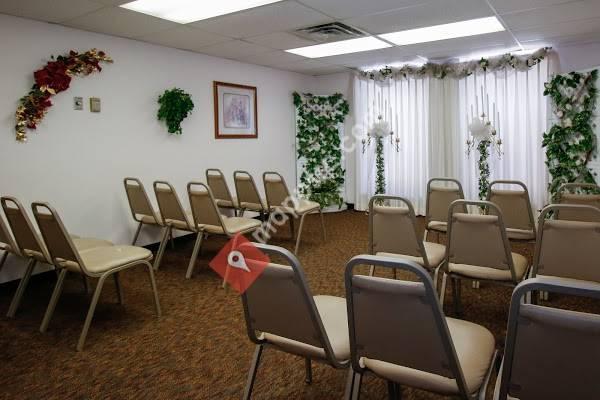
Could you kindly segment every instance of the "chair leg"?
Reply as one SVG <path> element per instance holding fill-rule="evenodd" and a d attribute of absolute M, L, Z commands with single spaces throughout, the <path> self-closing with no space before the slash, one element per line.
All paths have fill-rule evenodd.
<path fill-rule="evenodd" d="M 298 255 L 298 252 L 301 239 L 302 232 L 304 221 L 306 214 L 303 214 L 300 219 L 300 223 L 297 234 L 295 249 L 295 254 Z"/>
<path fill-rule="evenodd" d="M 87 279 L 86 275 L 81 274 L 82 281 L 84 292 L 84 294 L 88 295 L 89 293 L 89 283 Z"/>
<path fill-rule="evenodd" d="M 61 269 L 53 292 L 41 325 L 39 331 L 43 333 L 46 332 L 50 321 L 52 317 L 59 298 L 62 292 L 64 281 L 68 272 L 67 269 Z"/>
<path fill-rule="evenodd" d="M 124 302 L 123 292 L 121 282 L 120 284 L 119 272 L 117 272 L 113 274 L 113 278 L 115 283 L 116 292 L 117 292 L 118 303 L 122 305 Z"/>
<path fill-rule="evenodd" d="M 311 359 L 309 358 L 305 358 L 305 371 L 306 369 L 305 382 L 307 384 L 311 384 L 312 382 L 312 370 Z"/>
<path fill-rule="evenodd" d="M 354 380 L 350 398 L 348 399 L 355 400 L 359 400 L 362 383 L 362 381 L 363 375 L 359 373 L 355 372 Z"/>
<path fill-rule="evenodd" d="M 162 316 L 161 315 L 161 308 L 158 295 L 157 288 L 154 275 L 154 270 L 152 266 L 149 262 L 148 262 L 143 263 L 147 266 L 148 270 L 149 277 L 153 294 L 154 298 L 155 308 L 157 316 L 158 317 Z"/>
<path fill-rule="evenodd" d="M 263 349 L 263 345 L 257 345 L 254 353 L 250 370 L 248 375 L 247 382 L 243 396 L 243 400 L 250 400 L 252 392 L 260 361 Z"/>
<path fill-rule="evenodd" d="M 143 222 L 140 221 L 137 228 L 132 241 L 132 245 L 135 245 L 139 236 L 141 229 L 143 225 Z"/>
<path fill-rule="evenodd" d="M 369 276 L 374 276 L 375 271 L 375 267 L 376 266 L 372 265 L 371 264 L 369 272 Z"/>
<path fill-rule="evenodd" d="M 197 235 L 191 258 L 189 262 L 189 263 L 186 275 L 186 279 L 190 279 L 192 277 L 193 271 L 199 251 L 201 247 L 204 234 L 204 233 L 205 232 L 201 231 L 197 233 Z"/>
<path fill-rule="evenodd" d="M 391 400 L 400 400 L 401 398 L 401 390 L 400 385 L 395 382 L 389 381 L 387 381 L 388 393 L 388 399 Z"/>
<path fill-rule="evenodd" d="M 7 315 L 8 318 L 13 318 L 20 304 L 24 293 L 28 284 L 33 271 L 37 262 L 35 259 L 30 259 L 26 270 L 24 275 L 21 279 L 17 289 L 11 302 Z"/>
<path fill-rule="evenodd" d="M 8 251 L 4 251 L 4 252 L 1 258 L 0 259 L 0 272 L 4 266 L 6 260 L 8 256 Z"/>
<path fill-rule="evenodd" d="M 323 238 L 324 243 L 326 240 L 326 231 L 325 227 L 324 216 L 321 208 L 319 208 L 319 212 L 321 221 L 322 232 Z"/>
<path fill-rule="evenodd" d="M 154 269 L 157 271 L 160 266 L 161 260 L 162 262 L 162 257 L 164 253 L 170 230 L 170 228 L 169 227 L 165 227 L 163 232 L 163 236 L 160 243 L 159 247 L 154 264 Z"/>
<path fill-rule="evenodd" d="M 456 278 L 451 278 L 451 282 L 453 295 L 453 302 L 455 315 L 459 316 L 460 315 L 462 314 L 461 299 L 460 300 L 461 294 L 461 290 L 462 282 L 460 279 Z"/>
<path fill-rule="evenodd" d="M 239 217 L 243 217 L 245 212 L 245 209 L 243 208 L 242 207 L 239 211 Z"/>
<path fill-rule="evenodd" d="M 82 351 L 84 346 L 85 342 L 95 311 L 104 283 L 104 282 L 108 275 L 102 275 L 99 279 L 98 283 L 94 292 L 86 318 L 84 324 L 77 346 L 77 351 Z"/>
<path fill-rule="evenodd" d="M 171 249 L 173 249 L 175 248 L 173 232 L 173 228 L 171 227 L 169 230 L 169 234 Z"/>
<path fill-rule="evenodd" d="M 429 233 L 427 229 L 428 228 L 425 228 L 423 237 L 423 241 L 426 242 L 428 237 L 428 233 Z"/>
<path fill-rule="evenodd" d="M 440 304 L 443 308 L 445 298 L 447 281 L 448 275 L 444 272 L 442 276 L 442 282 L 440 290 Z"/>

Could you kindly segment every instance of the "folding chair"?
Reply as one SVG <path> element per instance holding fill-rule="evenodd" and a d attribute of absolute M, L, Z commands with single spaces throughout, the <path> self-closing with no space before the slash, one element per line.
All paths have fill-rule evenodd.
<path fill-rule="evenodd" d="M 263 222 L 267 213 L 268 215 L 268 208 L 263 198 L 261 197 L 253 178 L 247 171 L 235 171 L 233 175 L 234 177 L 234 183 L 236 190 L 236 195 L 238 203 L 240 209 L 239 216 L 243 216 L 246 210 L 257 212 Z"/>
<path fill-rule="evenodd" d="M 132 241 L 132 245 L 135 245 L 143 225 L 148 225 L 152 226 L 163 227 L 162 219 L 159 212 L 153 208 L 142 182 L 136 178 L 128 177 L 124 179 L 124 184 L 131 212 L 133 218 L 138 224 L 134 237 Z"/>
<path fill-rule="evenodd" d="M 239 207 L 237 198 L 232 196 L 228 186 L 224 175 L 220 169 L 206 169 L 206 181 L 212 192 L 217 204 L 221 208 L 225 208 L 233 210 L 235 216 L 237 216 L 237 211 Z"/>
<path fill-rule="evenodd" d="M 448 209 L 451 203 L 455 200 L 464 199 L 464 194 L 461 183 L 458 180 L 450 178 L 433 178 L 428 181 L 427 187 L 426 208 L 425 225 L 424 240 L 425 242 L 430 231 L 436 232 L 439 240 L 439 233 L 447 233 L 447 221 Z M 438 185 L 441 183 L 449 183 L 452 187 Z"/>
<path fill-rule="evenodd" d="M 508 239 L 513 240 L 535 241 L 536 237 L 536 233 L 535 220 L 532 209 L 528 190 L 525 184 L 519 181 L 509 180 L 498 180 L 490 183 L 487 198 L 487 200 L 497 205 L 502 211 Z M 495 187 L 501 185 L 507 185 L 520 186 L 523 190 L 508 190 L 496 189 Z"/>
<path fill-rule="evenodd" d="M 588 205 L 596 208 L 600 208 L 600 186 L 594 184 L 576 183 L 568 183 L 563 185 L 557 190 L 558 200 L 558 204 L 567 204 Z M 562 210 L 557 214 L 556 219 L 570 220 L 575 221 L 589 221 L 600 222 L 599 214 L 581 209 L 572 209 L 570 210 Z M 587 192 L 595 192 L 593 193 L 584 193 Z"/>

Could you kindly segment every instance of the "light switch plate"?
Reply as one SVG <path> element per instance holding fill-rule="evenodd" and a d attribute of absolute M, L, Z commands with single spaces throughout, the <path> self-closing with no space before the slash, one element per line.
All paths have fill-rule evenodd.
<path fill-rule="evenodd" d="M 83 110 L 83 97 L 74 97 L 73 100 L 73 104 L 74 110 L 79 110 L 79 111 Z"/>
<path fill-rule="evenodd" d="M 99 98 L 91 97 L 90 100 L 90 112 L 98 113 L 101 112 L 101 99 Z"/>

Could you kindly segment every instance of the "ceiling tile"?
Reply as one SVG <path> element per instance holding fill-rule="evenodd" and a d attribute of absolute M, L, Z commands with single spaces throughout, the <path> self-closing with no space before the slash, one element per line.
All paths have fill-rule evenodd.
<path fill-rule="evenodd" d="M 239 60 L 253 64 L 262 65 L 276 67 L 283 65 L 288 65 L 295 62 L 299 61 L 303 61 L 306 59 L 300 56 L 282 51 L 277 51 L 273 52 L 255 54 L 250 56 L 240 58 Z"/>
<path fill-rule="evenodd" d="M 593 19 L 580 20 L 575 22 L 563 22 L 554 24 L 529 28 L 521 30 L 514 30 L 513 32 L 519 41 L 547 40 L 563 36 L 581 35 L 588 34 L 594 34 L 598 37 L 600 37 L 600 18 L 591 18 Z"/>
<path fill-rule="evenodd" d="M 561 45 L 581 44 L 585 44 L 594 43 L 600 45 L 600 34 L 597 32 L 591 32 L 579 34 L 562 36 L 544 39 L 533 40 L 529 40 L 521 41 L 521 44 L 529 48 L 538 48 L 550 46 L 551 47 Z"/>
<path fill-rule="evenodd" d="M 132 0 L 92 0 L 94 1 L 105 5 L 109 5 L 116 6 L 128 3 L 134 1 Z"/>
<path fill-rule="evenodd" d="M 246 41 L 275 49 L 285 50 L 313 45 L 318 43 L 316 42 L 301 38 L 293 34 L 285 32 L 276 32 L 268 34 L 245 39 Z"/>
<path fill-rule="evenodd" d="M 536 9 L 509 14 L 502 17 L 508 27 L 515 30 L 524 29 L 531 27 L 554 24 L 561 22 L 600 17 L 600 1 L 594 0 L 588 0 L 584 1 L 579 1 Z"/>
<path fill-rule="evenodd" d="M 574 1 L 572 0 L 489 0 L 491 4 L 496 10 L 498 13 L 503 14 L 513 12 L 526 10 L 536 8 L 544 7 Z"/>
<path fill-rule="evenodd" d="M 198 51 L 202 53 L 224 58 L 240 60 L 242 58 L 261 53 L 271 52 L 273 49 L 247 42 L 239 40 L 232 40 L 227 42 L 217 44 L 201 48 Z"/>
<path fill-rule="evenodd" d="M 446 40 L 405 46 L 407 51 L 411 51 L 428 58 L 435 56 L 453 57 L 457 54 L 472 49 L 479 49 L 489 47 L 502 47 L 509 48 L 518 47 L 519 44 L 508 31 L 480 35 Z"/>
<path fill-rule="evenodd" d="M 298 28 L 332 21 L 331 19 L 320 13 L 293 1 L 285 1 L 236 13 L 214 18 L 207 20 L 195 22 L 191 24 L 201 29 L 226 36 L 237 38 L 247 38 L 280 31 L 289 31 Z"/>
<path fill-rule="evenodd" d="M 11 1 L 0 1 L 0 13 L 1 13 L 50 22 L 60 22 L 78 17 L 93 11 L 100 9 L 103 5 L 92 1 L 82 0 L 63 0 L 43 1 L 37 0 L 13 0 Z"/>
<path fill-rule="evenodd" d="M 414 59 L 417 53 L 415 53 L 400 47 L 389 48 L 376 50 L 365 52 L 327 57 L 320 59 L 323 62 L 330 64 L 358 68 L 370 66 L 390 64 Z"/>
<path fill-rule="evenodd" d="M 162 31 L 141 37 L 139 39 L 148 42 L 181 49 L 196 51 L 203 47 L 232 40 L 230 38 L 212 33 L 199 30 L 199 29 L 186 26 L 178 26 L 178 27 L 164 31 Z"/>
<path fill-rule="evenodd" d="M 147 35 L 179 26 L 178 24 L 147 15 L 116 7 L 108 7 L 65 22 L 64 25 L 76 28 L 118 36 L 133 38 Z"/>
<path fill-rule="evenodd" d="M 359 1 L 337 0 L 298 0 L 298 1 L 334 18 L 339 19 L 345 19 L 359 16 L 372 14 L 399 9 L 404 7 L 422 4 L 427 1 L 421 0 L 399 0 Z"/>
<path fill-rule="evenodd" d="M 478 0 L 437 0 L 418 6 L 410 7 L 395 11 L 368 16 L 364 16 L 350 19 L 343 21 L 346 23 L 374 34 L 379 33 L 387 33 L 435 25 L 448 23 L 477 18 L 492 16 L 493 12 L 489 6 L 484 1 Z"/>

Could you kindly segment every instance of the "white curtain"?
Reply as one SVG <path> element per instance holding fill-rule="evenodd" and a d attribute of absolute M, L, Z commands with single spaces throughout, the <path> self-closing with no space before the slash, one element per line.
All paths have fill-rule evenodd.
<path fill-rule="evenodd" d="M 418 214 L 425 214 L 426 181 L 432 177 L 455 177 L 461 181 L 467 198 L 478 199 L 477 150 L 472 151 L 469 157 L 466 153 L 466 141 L 469 137 L 467 118 L 471 116 L 471 106 L 475 107 L 475 95 L 479 98 L 481 114 L 481 87 L 489 100 L 491 112 L 494 102 L 500 115 L 499 136 L 503 142 L 503 156 L 490 156 L 491 180 L 500 179 L 520 180 L 528 186 L 534 209 L 542 208 L 547 199 L 547 174 L 544 150 L 541 146 L 543 132 L 547 130 L 547 101 L 543 95 L 544 83 L 549 80 L 549 63 L 545 60 L 526 71 L 518 71 L 511 68 L 494 72 L 480 72 L 463 79 L 403 78 L 378 82 L 357 75 L 354 80 L 353 108 L 356 122 L 354 134 L 360 147 L 362 138 L 379 114 L 383 114 L 400 138 L 400 152 L 396 153 L 394 144 L 386 143 L 385 154 L 387 193 L 407 197 L 413 204 Z M 363 155 L 361 147 L 356 152 L 355 208 L 365 211 L 375 186 L 374 140 Z"/>

